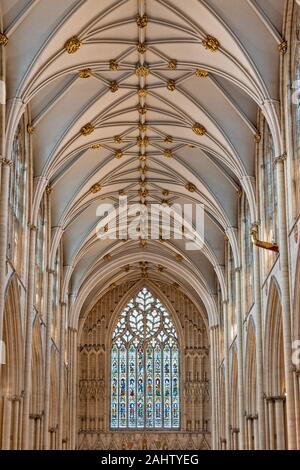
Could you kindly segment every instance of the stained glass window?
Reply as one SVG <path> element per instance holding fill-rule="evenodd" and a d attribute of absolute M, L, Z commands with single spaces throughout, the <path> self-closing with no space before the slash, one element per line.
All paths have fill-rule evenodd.
<path fill-rule="evenodd" d="M 143 288 L 135 298 L 131 299 L 121 314 L 117 325 L 113 333 L 113 340 L 111 354 L 111 428 L 152 429 L 178 429 L 180 425 L 179 354 L 176 329 L 168 312 L 158 299 L 154 297 L 148 289 Z"/>

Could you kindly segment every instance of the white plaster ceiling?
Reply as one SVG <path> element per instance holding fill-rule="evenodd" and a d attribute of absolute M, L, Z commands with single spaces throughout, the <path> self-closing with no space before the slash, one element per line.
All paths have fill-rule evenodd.
<path fill-rule="evenodd" d="M 112 279 L 120 273 L 119 259 L 127 263 L 133 255 L 142 261 L 146 255 L 170 263 L 169 277 L 182 283 L 185 268 L 203 283 L 207 297 L 206 307 L 215 298 L 218 282 L 223 290 L 224 236 L 226 232 L 233 249 L 236 245 L 235 232 L 238 222 L 238 193 L 241 186 L 254 201 L 252 181 L 255 173 L 255 142 L 257 109 L 261 107 L 275 136 L 277 116 L 272 106 L 278 102 L 281 33 L 284 1 L 274 0 L 2 0 L 3 30 L 10 40 L 6 46 L 8 94 L 7 132 L 11 141 L 16 124 L 25 105 L 30 104 L 31 122 L 36 129 L 32 137 L 35 185 L 35 214 L 45 187 L 50 184 L 53 188 L 52 197 L 53 256 L 62 237 L 66 269 L 65 290 L 76 300 L 83 291 L 82 304 L 87 300 L 88 294 L 104 285 L 104 277 L 89 285 L 94 269 L 102 270 L 104 254 L 111 254 L 110 269 Z M 120 189 L 126 193 L 130 201 L 140 202 L 141 169 L 145 166 L 138 158 L 141 153 L 136 137 L 149 137 L 146 166 L 147 203 L 166 199 L 170 202 L 202 202 L 205 206 L 205 246 L 202 253 L 185 252 L 183 242 L 150 242 L 146 248 L 135 242 L 100 241 L 95 239 L 96 207 L 100 202 L 117 203 Z M 75 54 L 67 54 L 64 43 L 75 34 L 83 44 Z M 208 34 L 218 38 L 220 49 L 211 53 L 201 42 Z M 151 73 L 143 79 L 135 74 L 136 64 L 148 64 Z M 196 121 L 208 130 L 205 136 L 197 136 L 191 129 Z M 137 14 L 147 14 L 149 24 L 144 28 L 139 28 L 136 21 Z M 82 136 L 79 129 L 91 122 L 96 129 L 88 136 Z M 182 254 L 184 268 L 180 274 L 175 261 L 176 252 Z M 90 67 L 92 74 L 91 78 L 80 78 L 79 71 Z M 89 191 L 94 183 L 100 183 L 102 190 L 95 195 Z M 137 53 L 138 42 L 147 44 L 146 54 Z M 185 187 L 187 182 L 193 182 L 198 190 L 191 194 Z M 148 88 L 147 98 L 140 98 L 137 93 L 140 88 Z M 174 80 L 177 88 L 173 91 L 167 90 L 167 80 Z M 137 108 L 145 104 L 149 107 L 146 115 L 140 115 Z M 195 73 L 197 69 L 208 71 L 208 77 L 200 78 Z M 118 90 L 112 94 L 109 87 L 112 80 L 118 83 Z M 110 60 L 115 60 L 119 66 L 117 72 L 110 69 Z M 147 122 L 147 133 L 140 133 L 139 124 Z M 169 69 L 169 60 L 177 60 L 177 69 Z M 188 287 L 195 296 L 201 294 L 191 283 Z M 165 149 L 172 150 L 173 158 L 164 158 Z M 118 149 L 125 153 L 120 160 L 114 157 Z M 99 142 L 102 147 L 94 151 L 90 146 Z M 164 143 L 166 135 L 174 138 L 171 143 Z M 113 139 L 120 134 L 123 141 L 118 144 Z M 169 196 L 163 196 L 162 190 L 169 190 Z M 137 268 L 136 279 L 141 275 Z"/>

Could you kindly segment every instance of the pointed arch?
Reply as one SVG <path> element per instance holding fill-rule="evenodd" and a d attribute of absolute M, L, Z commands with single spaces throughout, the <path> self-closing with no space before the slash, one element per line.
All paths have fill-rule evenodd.
<path fill-rule="evenodd" d="M 279 287 L 274 277 L 271 280 L 267 308 L 267 312 L 265 334 L 265 353 L 266 389 L 267 415 L 269 435 L 269 446 L 272 451 L 274 449 L 279 450 L 286 449 L 287 445 L 287 427 L 286 404 L 285 363 L 283 340 L 282 311 L 282 307 Z"/>
<path fill-rule="evenodd" d="M 148 288 L 143 287 L 128 303 L 119 315 L 118 322 L 113 331 L 111 353 L 111 428 L 164 429 L 178 429 L 180 425 L 179 347 L 177 333 L 170 314 L 163 304 L 153 294 Z"/>

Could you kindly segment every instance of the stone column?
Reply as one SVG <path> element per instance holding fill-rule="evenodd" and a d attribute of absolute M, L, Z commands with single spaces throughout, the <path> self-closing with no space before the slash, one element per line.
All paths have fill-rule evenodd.
<path fill-rule="evenodd" d="M 61 301 L 60 308 L 61 317 L 60 326 L 60 341 L 59 372 L 59 389 L 58 412 L 58 449 L 62 449 L 63 430 L 64 420 L 64 385 L 65 363 L 65 332 L 66 316 L 66 312 L 67 304 Z"/>
<path fill-rule="evenodd" d="M 12 165 L 12 162 L 3 158 L 0 158 L 1 168 L 1 180 L 0 203 L 0 341 L 3 341 L 3 322 L 4 316 L 5 294 L 6 266 L 6 260 L 8 236 L 8 211 L 9 191 L 10 169 Z M 0 345 L 0 356 L 2 352 L 1 342 Z M 0 358 L 1 361 L 1 355 Z"/>
<path fill-rule="evenodd" d="M 295 415 L 296 425 L 297 445 L 297 449 L 300 450 L 300 404 L 299 383 L 299 371 L 298 371 L 294 368 L 293 374 L 294 384 L 295 407 Z"/>
<path fill-rule="evenodd" d="M 259 248 L 253 245 L 254 280 L 255 317 L 256 361 L 256 377 L 257 399 L 258 425 L 259 450 L 265 450 L 266 446 L 265 431 L 265 419 L 264 396 L 263 354 L 262 316 L 261 290 L 260 273 L 260 261 Z M 253 225 L 257 228 L 257 225 Z"/>
<path fill-rule="evenodd" d="M 211 422 L 212 444 L 212 450 L 216 450 L 217 447 L 216 442 L 216 398 L 215 388 L 216 384 L 215 375 L 214 352 L 215 348 L 214 341 L 214 336 L 213 332 L 215 327 L 211 327 L 210 330 L 210 354 L 211 376 L 211 405 L 212 415 Z"/>
<path fill-rule="evenodd" d="M 11 397 L 7 396 L 3 396 L 3 411 L 2 432 L 2 447 L 1 445 L 2 450 L 10 450 L 11 448 L 11 439 L 12 417 L 12 401 Z"/>
<path fill-rule="evenodd" d="M 45 357 L 45 364 L 44 387 L 44 409 L 43 432 L 43 449 L 48 450 L 49 448 L 49 424 L 50 402 L 50 394 L 51 372 L 51 345 L 52 311 L 52 303 L 53 281 L 55 272 L 51 269 L 47 269 L 47 283 L 48 287 L 47 294 L 47 311 L 46 324 Z"/>
<path fill-rule="evenodd" d="M 254 450 L 258 450 L 259 445 L 258 430 L 258 417 L 256 414 L 253 418 L 253 422 L 254 440 Z"/>
<path fill-rule="evenodd" d="M 285 384 L 286 388 L 286 404 L 287 424 L 288 450 L 296 449 L 296 435 L 295 412 L 295 407 L 292 366 L 291 361 L 292 354 L 291 341 L 291 314 L 290 297 L 289 274 L 288 243 L 287 223 L 286 200 L 285 167 L 286 154 L 275 159 L 276 168 L 277 186 L 278 210 L 278 227 L 279 237 L 280 259 L 281 283 L 282 320 L 284 359 Z"/>
<path fill-rule="evenodd" d="M 70 364 L 71 368 L 70 387 L 70 406 L 69 410 L 70 416 L 70 449 L 74 450 L 76 446 L 77 419 L 77 379 L 76 375 L 77 369 L 77 330 L 73 328 L 70 328 Z"/>
<path fill-rule="evenodd" d="M 30 229 L 29 257 L 27 302 L 26 321 L 25 344 L 24 378 L 24 395 L 23 406 L 22 429 L 22 449 L 27 450 L 29 449 L 29 427 L 30 401 L 32 381 L 32 335 L 33 331 L 34 309 L 35 278 L 35 261 L 36 239 L 36 233 L 37 229 L 33 224 Z"/>
<path fill-rule="evenodd" d="M 240 268 L 236 268 L 235 271 L 236 300 L 236 313 L 237 335 L 237 351 L 238 373 L 238 386 L 239 408 L 238 412 L 239 414 L 239 427 L 240 431 L 238 437 L 239 435 L 239 450 L 244 450 L 245 446 L 245 425 L 244 414 L 245 410 L 244 403 L 244 390 L 243 357 L 243 321 L 241 307 L 241 272 Z"/>
<path fill-rule="evenodd" d="M 264 398 L 265 416 L 265 421 L 266 439 L 266 450 L 270 450 L 270 434 L 269 419 L 268 400 L 267 396 L 265 394 Z"/>
<path fill-rule="evenodd" d="M 231 436 L 230 429 L 230 382 L 229 359 L 229 338 L 228 315 L 228 300 L 223 301 L 223 313 L 224 335 L 224 355 L 225 383 L 225 425 L 226 447 L 229 451 L 231 447 L 230 440 Z"/>
<path fill-rule="evenodd" d="M 247 425 L 248 443 L 248 450 L 253 450 L 253 419 L 252 415 L 248 415 L 250 416 L 247 416 Z"/>
<path fill-rule="evenodd" d="M 41 421 L 41 417 L 42 416 L 38 415 L 35 417 L 34 424 L 34 440 L 35 442 L 34 447 L 36 450 L 40 450 L 41 437 L 40 433 L 41 431 L 41 427 L 40 425 Z"/>
<path fill-rule="evenodd" d="M 12 447 L 13 450 L 18 450 L 18 445 L 19 427 L 19 423 L 20 401 L 20 397 L 13 396 L 13 417 L 12 436 L 13 436 Z"/>
<path fill-rule="evenodd" d="M 267 398 L 268 409 L 268 413 L 269 431 L 269 440 L 270 450 L 276 450 L 275 433 L 275 422 L 274 405 L 274 401 L 272 397 Z"/>
<path fill-rule="evenodd" d="M 282 397 L 278 396 L 280 397 L 275 397 L 275 415 L 276 437 L 276 446 L 277 450 L 284 450 L 285 448 L 285 433 L 284 412 L 284 405 L 285 397 Z"/>

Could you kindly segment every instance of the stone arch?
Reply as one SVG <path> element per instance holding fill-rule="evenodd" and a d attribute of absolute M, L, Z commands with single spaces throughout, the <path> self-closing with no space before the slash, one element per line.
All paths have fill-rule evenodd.
<path fill-rule="evenodd" d="M 178 431 L 169 431 L 177 434 L 180 445 L 183 449 L 186 438 L 185 431 L 195 433 L 197 446 L 201 447 L 201 443 L 204 437 L 209 440 L 210 396 L 210 363 L 208 359 L 208 336 L 205 332 L 207 327 L 203 314 L 189 297 L 172 284 L 166 283 L 156 283 L 146 278 L 134 283 L 130 278 L 123 284 L 113 286 L 94 304 L 87 305 L 81 314 L 79 326 L 79 394 L 77 428 L 80 448 L 90 448 L 94 446 L 93 435 L 97 434 L 97 442 L 110 442 L 113 434 L 115 443 L 122 447 L 124 442 L 122 430 L 110 428 L 110 354 L 112 335 L 120 314 L 129 302 L 143 287 L 147 287 L 160 301 L 169 312 L 177 332 L 180 348 L 181 426 Z M 145 429 L 141 433 L 148 438 L 149 444 L 158 441 L 163 430 Z M 135 439 L 134 431 L 126 429 L 128 433 L 128 444 L 140 448 L 141 439 Z M 97 375 L 88 373 L 90 359 L 93 354 L 96 358 Z M 103 378 L 100 369 L 100 362 L 105 365 Z M 195 337 L 193 341 L 187 339 L 191 331 Z M 177 300 L 182 295 L 182 301 Z M 188 327 L 188 336 L 185 332 Z M 100 331 L 104 328 L 104 334 Z M 95 395 L 96 401 L 92 401 Z M 88 436 L 84 441 L 84 435 Z"/>
<path fill-rule="evenodd" d="M 22 375 L 23 367 L 23 340 L 21 326 L 21 315 L 19 298 L 20 298 L 18 285 L 15 275 L 10 280 L 6 290 L 3 327 L 2 364 L 0 369 L 1 397 L 1 403 L 0 422 L 7 423 L 0 430 L 0 441 L 3 449 L 18 449 L 20 444 L 19 439 L 19 428 L 21 425 L 19 415 L 16 420 L 12 420 L 18 412 L 22 394 L 22 389 L 23 379 Z M 15 425 L 17 429 L 13 429 Z"/>
<path fill-rule="evenodd" d="M 269 448 L 278 450 L 285 449 L 287 445 L 286 406 L 286 390 L 284 368 L 284 353 L 283 340 L 282 317 L 282 308 L 279 288 L 274 278 L 271 281 L 267 310 L 265 337 L 265 348 L 266 392 L 267 414 Z"/>

